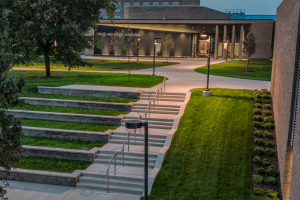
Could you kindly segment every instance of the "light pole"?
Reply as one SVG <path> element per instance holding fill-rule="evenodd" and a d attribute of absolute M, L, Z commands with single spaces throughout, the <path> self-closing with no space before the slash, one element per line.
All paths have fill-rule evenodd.
<path fill-rule="evenodd" d="M 139 46 L 140 38 L 138 38 L 137 41 L 137 61 L 139 61 Z"/>
<path fill-rule="evenodd" d="M 126 121 L 125 124 L 126 128 L 131 129 L 137 129 L 142 127 L 143 126 L 144 126 L 145 132 L 145 149 L 144 166 L 144 176 L 145 180 L 144 185 L 145 190 L 144 193 L 144 199 L 147 200 L 148 200 L 148 122 L 143 122 L 139 120 L 132 120 L 130 121 Z"/>
<path fill-rule="evenodd" d="M 153 67 L 153 76 L 155 76 L 155 61 L 156 47 L 156 40 L 158 39 L 162 39 L 160 38 L 154 38 L 154 54 Z"/>
<path fill-rule="evenodd" d="M 207 86 L 205 90 L 203 92 L 203 96 L 206 97 L 212 96 L 212 91 L 210 91 L 209 86 L 209 78 L 210 62 L 210 53 L 207 55 L 208 60 L 207 58 L 207 65 L 208 69 L 207 74 Z M 209 44 L 211 41 L 211 39 L 209 35 Z M 209 45 L 209 49 L 208 51 L 210 52 L 210 47 Z"/>

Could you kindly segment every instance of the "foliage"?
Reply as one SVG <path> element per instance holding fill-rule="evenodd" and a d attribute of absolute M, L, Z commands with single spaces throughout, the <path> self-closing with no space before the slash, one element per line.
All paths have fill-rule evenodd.
<path fill-rule="evenodd" d="M 18 99 L 19 95 L 22 93 L 22 89 L 25 85 L 25 80 L 23 76 L 17 81 L 15 76 L 8 76 L 8 73 L 14 60 L 14 55 L 11 50 L 12 40 L 10 33 L 11 29 L 8 17 L 9 17 L 9 11 L 5 9 L 8 2 L 2 0 L 0 3 L 0 166 L 3 170 L 2 176 L 0 178 L 7 186 L 8 184 L 6 180 L 8 174 L 10 175 L 11 166 L 23 159 L 21 153 L 22 148 L 21 147 L 22 143 L 20 140 L 20 136 L 22 131 L 21 124 L 20 120 L 16 118 L 12 115 L 6 115 L 5 110 L 6 109 L 14 107 L 18 105 L 22 105 L 24 102 Z M 6 190 L 0 185 L 0 198 L 5 199 Z"/>
<path fill-rule="evenodd" d="M 261 147 L 255 147 L 254 150 L 254 152 L 260 155 L 261 155 L 265 154 L 265 150 Z"/>
<path fill-rule="evenodd" d="M 168 35 L 167 34 L 163 43 L 164 46 L 167 50 L 167 55 L 168 53 L 167 62 L 168 62 L 168 56 L 169 58 L 170 56 L 170 49 L 173 49 L 174 47 L 174 42 L 172 38 L 172 36 L 173 35 L 169 34 Z"/>
<path fill-rule="evenodd" d="M 255 98 L 261 98 L 263 97 L 259 94 L 255 94 Z"/>
<path fill-rule="evenodd" d="M 265 94 L 261 97 L 264 99 L 270 99 L 270 96 L 266 94 Z"/>
<path fill-rule="evenodd" d="M 102 34 L 100 37 L 100 44 L 97 45 L 100 45 L 96 47 L 100 49 L 101 49 L 102 53 L 102 55 L 105 53 L 105 51 L 104 53 L 105 49 L 109 50 L 110 44 L 110 38 L 107 38 L 109 37 L 105 35 L 107 34 Z M 103 60 L 104 62 L 104 58 L 103 56 Z"/>
<path fill-rule="evenodd" d="M 262 137 L 262 132 L 260 131 L 255 131 L 254 134 L 254 136 L 258 137 Z"/>
<path fill-rule="evenodd" d="M 260 90 L 264 93 L 262 94 L 269 94 L 269 91 L 265 89 Z"/>
<path fill-rule="evenodd" d="M 263 127 L 268 130 L 274 129 L 275 127 L 275 125 L 270 122 L 268 122 L 264 124 Z"/>
<path fill-rule="evenodd" d="M 258 108 L 262 108 L 261 104 L 259 103 L 255 103 L 254 107 Z"/>
<path fill-rule="evenodd" d="M 265 123 L 272 122 L 272 117 L 266 117 L 264 120 Z"/>
<path fill-rule="evenodd" d="M 265 174 L 265 171 L 263 167 L 259 168 L 257 168 L 256 171 L 258 174 Z"/>
<path fill-rule="evenodd" d="M 254 116 L 253 119 L 255 121 L 263 121 L 263 118 L 260 116 Z"/>
<path fill-rule="evenodd" d="M 267 159 L 265 159 L 267 158 L 263 159 L 262 165 L 265 166 L 269 166 L 269 163 Z"/>
<path fill-rule="evenodd" d="M 270 101 L 268 100 L 263 100 L 262 102 L 265 104 L 270 104 Z"/>
<path fill-rule="evenodd" d="M 267 111 L 263 111 L 263 114 L 267 116 L 271 116 L 271 113 L 270 112 L 266 110 Z"/>
<path fill-rule="evenodd" d="M 268 148 L 265 150 L 265 154 L 268 156 L 274 156 L 275 155 L 275 151 L 272 149 Z"/>
<path fill-rule="evenodd" d="M 278 196 L 278 192 L 277 192 L 273 190 L 268 190 L 267 192 L 267 196 L 271 198 L 277 198 Z"/>
<path fill-rule="evenodd" d="M 247 53 L 249 56 L 250 57 L 255 53 L 255 49 L 256 47 L 254 33 L 252 31 L 252 26 L 250 26 L 249 31 L 246 37 L 245 38 L 243 43 L 247 51 Z"/>
<path fill-rule="evenodd" d="M 269 141 L 265 143 L 265 146 L 270 147 L 274 147 L 276 145 L 272 142 L 269 142 Z"/>
<path fill-rule="evenodd" d="M 254 188 L 253 190 L 253 194 L 256 195 L 261 195 L 259 196 L 264 195 L 264 190 L 261 188 Z"/>
<path fill-rule="evenodd" d="M 253 125 L 255 128 L 261 128 L 262 126 L 259 122 L 255 121 L 254 120 Z"/>
<path fill-rule="evenodd" d="M 263 180 L 263 177 L 259 175 L 253 175 L 253 181 L 258 184 L 262 184 Z"/>
<path fill-rule="evenodd" d="M 267 109 L 271 109 L 271 105 L 269 104 L 265 104 L 263 107 Z"/>
<path fill-rule="evenodd" d="M 57 60 L 62 61 L 69 69 L 80 66 L 91 66 L 90 64 L 82 60 L 79 53 L 84 48 L 92 49 L 94 45 L 99 47 L 99 38 L 97 34 L 89 36 L 88 33 L 92 28 L 96 29 L 96 24 L 99 22 L 100 10 L 105 9 L 109 18 L 114 19 L 114 12 L 116 8 L 115 4 L 116 0 L 85 0 L 84 3 L 81 1 L 69 1 L 49 0 L 45 1 L 39 0 L 26 0 L 22 1 L 11 1 L 7 6 L 13 11 L 10 20 L 12 28 L 11 32 L 13 36 L 13 52 L 16 53 L 24 52 L 24 54 L 17 56 L 16 63 L 28 63 L 32 60 L 42 55 L 45 59 L 46 76 L 51 77 L 50 73 L 49 56 L 53 56 Z M 54 45 L 56 40 L 57 46 Z"/>
<path fill-rule="evenodd" d="M 279 171 L 275 169 L 277 168 L 273 165 L 272 165 L 270 166 L 269 166 L 266 172 L 267 174 L 273 177 L 277 177 L 279 175 Z"/>
<path fill-rule="evenodd" d="M 273 134 L 269 132 L 265 131 L 267 132 L 264 132 L 265 136 L 268 138 L 273 138 Z"/>
<path fill-rule="evenodd" d="M 261 164 L 262 162 L 261 158 L 258 156 L 256 156 L 255 158 L 254 156 L 253 163 L 257 164 Z"/>
<path fill-rule="evenodd" d="M 255 99 L 255 103 L 261 103 L 264 102 L 260 99 Z"/>
<path fill-rule="evenodd" d="M 270 178 L 266 178 L 264 182 L 265 185 L 276 185 L 277 183 L 276 179 L 273 177 L 268 177 Z"/>
<path fill-rule="evenodd" d="M 261 114 L 261 111 L 258 109 L 254 109 L 253 112 L 255 114 Z"/>
<path fill-rule="evenodd" d="M 262 145 L 264 144 L 264 141 L 261 139 L 255 138 L 254 141 L 255 144 Z"/>

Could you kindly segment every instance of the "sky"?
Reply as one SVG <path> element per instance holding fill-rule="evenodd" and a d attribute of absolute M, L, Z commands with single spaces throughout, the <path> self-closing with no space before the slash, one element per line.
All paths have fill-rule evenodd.
<path fill-rule="evenodd" d="M 246 16 L 247 15 L 276 15 L 277 7 L 284 1 L 282 0 L 201 0 L 200 5 L 203 6 L 207 7 L 220 11 L 225 12 L 225 9 L 245 9 Z"/>

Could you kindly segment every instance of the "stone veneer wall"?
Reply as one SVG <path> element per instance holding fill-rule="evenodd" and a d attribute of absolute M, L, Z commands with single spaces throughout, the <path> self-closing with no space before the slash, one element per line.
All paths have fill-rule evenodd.
<path fill-rule="evenodd" d="M 286 0 L 277 8 L 277 19 L 275 33 L 274 51 L 272 72 L 271 89 L 273 100 L 274 117 L 276 130 L 278 157 L 282 191 L 284 187 L 284 182 L 285 166 L 287 151 L 289 133 L 291 114 L 292 98 L 296 60 L 297 39 L 299 19 L 300 4 L 300 0 Z M 300 97 L 298 103 L 298 112 L 296 132 L 296 142 L 293 157 L 293 164 L 290 197 L 291 200 L 298 200 L 300 196 L 300 134 L 299 136 L 300 128 Z"/>

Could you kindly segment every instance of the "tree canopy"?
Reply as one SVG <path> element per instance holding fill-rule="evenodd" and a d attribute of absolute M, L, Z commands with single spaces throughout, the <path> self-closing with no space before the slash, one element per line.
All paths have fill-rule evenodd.
<path fill-rule="evenodd" d="M 254 34 L 252 31 L 252 26 L 250 26 L 249 31 L 243 42 L 249 56 L 250 58 L 255 52 L 256 46 Z"/>

